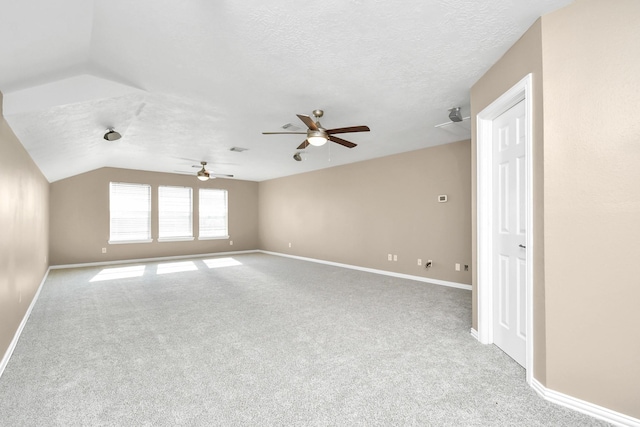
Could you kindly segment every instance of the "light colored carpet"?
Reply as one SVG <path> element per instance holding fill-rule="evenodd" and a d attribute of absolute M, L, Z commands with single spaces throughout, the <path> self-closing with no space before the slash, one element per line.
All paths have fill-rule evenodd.
<path fill-rule="evenodd" d="M 151 263 L 141 266 L 114 266 L 51 271 L 16 349 L 0 381 L 0 424 L 13 426 L 146 425 L 162 426 L 183 425 L 284 425 L 299 426 L 386 425 L 456 426 L 598 426 L 607 424 L 540 399 L 526 383 L 524 370 L 496 347 L 482 345 L 470 336 L 471 292 L 264 254 L 247 254 L 227 258 Z M 143 276 L 123 278 L 118 276 L 139 274 L 144 269 Z"/>

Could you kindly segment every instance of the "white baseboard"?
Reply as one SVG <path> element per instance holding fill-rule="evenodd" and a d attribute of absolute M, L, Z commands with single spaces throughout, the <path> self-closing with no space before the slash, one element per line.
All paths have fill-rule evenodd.
<path fill-rule="evenodd" d="M 529 384 L 539 396 L 548 401 L 559 405 L 604 421 L 617 426 L 640 427 L 640 420 L 611 410 L 562 393 L 549 389 L 542 385 L 537 379 L 533 378 Z M 471 328 L 470 333 L 475 339 L 479 339 L 477 330 Z"/>
<path fill-rule="evenodd" d="M 369 268 L 346 264 L 311 258 L 261 250 L 246 250 L 244 251 L 236 251 L 186 255 L 162 257 L 108 261 L 58 265 L 51 266 L 50 269 L 56 269 L 77 268 L 99 266 L 152 262 L 167 260 L 197 258 L 212 256 L 223 256 L 250 253 L 262 253 L 292 258 L 307 261 L 363 271 L 395 277 L 419 281 L 444 286 L 468 290 L 472 290 L 470 285 L 429 278 Z"/>
<path fill-rule="evenodd" d="M 640 427 L 640 419 L 634 418 L 597 405 L 547 388 L 534 378 L 531 382 L 531 386 L 540 396 L 546 400 L 559 405 L 590 416 L 607 422 L 617 426 L 636 427 Z"/>
<path fill-rule="evenodd" d="M 464 284 L 436 279 L 427 278 L 418 276 L 381 270 L 334 262 L 312 258 L 297 256 L 275 252 L 260 250 L 262 253 L 285 257 L 324 264 L 346 268 L 373 273 L 378 274 L 400 278 L 424 282 L 444 286 L 462 289 L 470 291 L 472 289 L 471 285 Z"/>
<path fill-rule="evenodd" d="M 48 268 L 38 287 L 38 288 L 30 304 L 23 317 L 21 322 L 12 339 L 5 353 L 0 361 L 0 377 L 1 377 L 16 347 L 22 332 L 38 299 L 39 295 L 51 269 L 52 268 Z"/>
<path fill-rule="evenodd" d="M 49 267 L 53 269 L 80 268 L 85 267 L 101 266 L 112 265 L 129 264 L 145 262 L 152 262 L 168 260 L 200 258 L 212 256 L 213 257 L 240 254 L 262 252 L 258 250 L 246 250 L 244 251 L 235 251 L 211 253 L 199 254 L 184 255 L 161 257 L 147 258 L 137 259 L 117 260 L 97 262 L 81 263 L 76 264 L 56 265 Z"/>

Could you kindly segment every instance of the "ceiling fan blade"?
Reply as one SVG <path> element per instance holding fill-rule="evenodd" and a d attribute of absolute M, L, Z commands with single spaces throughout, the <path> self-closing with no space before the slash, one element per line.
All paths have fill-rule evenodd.
<path fill-rule="evenodd" d="M 371 129 L 367 126 L 353 126 L 351 127 L 338 128 L 327 130 L 327 134 L 347 133 L 358 132 L 367 132 Z"/>
<path fill-rule="evenodd" d="M 306 140 L 296 148 L 299 150 L 301 150 L 306 148 L 311 144 Z"/>
<path fill-rule="evenodd" d="M 266 135 L 281 134 L 307 134 L 307 132 L 262 132 L 262 134 Z"/>
<path fill-rule="evenodd" d="M 214 174 L 210 173 L 210 176 L 215 177 L 219 177 L 223 178 L 227 177 L 231 178 L 235 176 L 231 174 Z"/>
<path fill-rule="evenodd" d="M 328 136 L 329 140 L 344 146 L 348 148 L 353 148 L 357 146 L 357 144 L 350 142 L 340 138 L 331 135 Z"/>
<path fill-rule="evenodd" d="M 316 124 L 310 116 L 297 114 L 297 116 L 309 129 L 314 130 L 318 130 L 318 128 Z"/>

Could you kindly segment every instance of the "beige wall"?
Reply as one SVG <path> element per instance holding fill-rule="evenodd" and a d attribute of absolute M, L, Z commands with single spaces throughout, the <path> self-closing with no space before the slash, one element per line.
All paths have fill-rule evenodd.
<path fill-rule="evenodd" d="M 637 268 L 640 252 L 640 0 L 579 0 L 571 6 L 542 18 L 544 76 L 545 148 L 545 269 L 547 340 L 547 385 L 553 389 L 640 418 L 640 275 Z"/>
<path fill-rule="evenodd" d="M 253 250 L 258 248 L 258 183 L 238 180 L 217 179 L 201 182 L 193 176 L 107 168 L 97 170 L 51 183 L 51 224 L 50 243 L 51 265 L 57 265 L 170 256 L 189 255 L 230 251 Z M 198 188 L 220 188 L 229 190 L 229 229 L 230 239 L 177 242 L 158 242 L 157 199 L 157 189 L 158 185 L 190 186 L 196 192 Z M 109 185 L 110 181 L 151 184 L 152 191 L 152 243 L 126 244 L 109 244 Z M 197 218 L 194 216 L 194 235 L 197 235 Z M 100 251 L 103 247 L 108 249 L 105 255 Z M 198 208 L 194 201 L 194 211 Z"/>
<path fill-rule="evenodd" d="M 4 119 L 1 114 L 2 95 L 0 92 L 0 358 L 5 354 L 48 268 L 49 199 L 49 184 L 29 156 Z"/>
<path fill-rule="evenodd" d="M 534 181 L 533 185 L 534 237 L 534 333 L 535 350 L 534 359 L 534 375 L 542 384 L 546 384 L 545 351 L 545 298 L 544 275 L 544 246 L 543 237 L 544 227 L 543 214 L 544 210 L 543 187 L 544 178 L 543 145 L 543 131 L 544 127 L 541 34 L 541 23 L 539 19 L 521 38 L 471 89 L 472 135 L 472 181 L 473 265 L 477 265 L 477 249 L 476 170 L 476 115 L 531 72 L 533 76 L 533 151 Z M 473 328 L 477 330 L 477 272 L 474 268 L 472 308 Z"/>
<path fill-rule="evenodd" d="M 301 256 L 466 284 L 471 284 L 470 271 L 454 271 L 454 263 L 470 264 L 471 254 L 470 179 L 470 141 L 454 143 L 293 176 L 260 182 L 260 245 L 262 249 Z M 434 266 L 429 270 L 417 265 L 417 258 L 434 260 Z M 438 194 L 448 194 L 448 203 L 437 203 Z M 398 262 L 388 262 L 388 253 L 398 255 Z"/>
<path fill-rule="evenodd" d="M 640 419 L 640 367 L 639 311 L 640 281 L 635 266 L 640 258 L 640 121 L 637 117 L 640 105 L 640 4 L 637 0 L 578 0 L 566 8 L 543 17 L 471 88 L 472 117 L 531 71 L 534 76 L 534 219 L 536 248 L 534 271 L 534 377 L 551 389 Z M 475 173 L 474 168 L 474 237 L 476 233 L 475 214 Z M 478 323 L 474 302 L 474 327 Z M 475 169 L 475 137 L 472 144 Z"/>

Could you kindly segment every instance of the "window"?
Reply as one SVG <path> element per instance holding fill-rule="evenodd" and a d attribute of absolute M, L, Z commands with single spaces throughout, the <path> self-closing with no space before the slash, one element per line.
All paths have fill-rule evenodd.
<path fill-rule="evenodd" d="M 192 213 L 192 188 L 188 187 L 160 186 L 158 189 L 158 195 L 159 241 L 178 240 L 193 240 Z"/>
<path fill-rule="evenodd" d="M 227 191 L 218 189 L 199 189 L 199 239 L 228 238 L 228 214 Z"/>
<path fill-rule="evenodd" d="M 109 243 L 151 242 L 151 190 L 150 185 L 110 182 L 110 234 Z"/>

